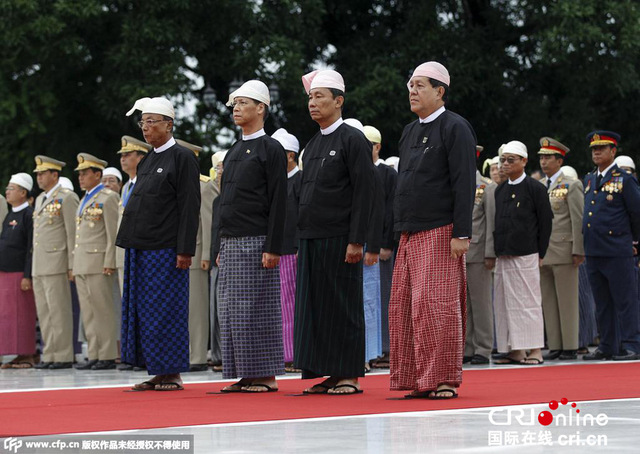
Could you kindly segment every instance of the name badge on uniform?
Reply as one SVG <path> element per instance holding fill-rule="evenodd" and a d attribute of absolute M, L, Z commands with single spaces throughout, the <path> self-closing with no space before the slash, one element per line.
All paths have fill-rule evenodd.
<path fill-rule="evenodd" d="M 336 155 L 336 151 L 335 150 L 331 150 L 329 154 L 330 156 L 334 156 Z"/>
<path fill-rule="evenodd" d="M 157 171 L 157 173 L 162 173 L 163 172 L 163 168 L 158 168 Z"/>

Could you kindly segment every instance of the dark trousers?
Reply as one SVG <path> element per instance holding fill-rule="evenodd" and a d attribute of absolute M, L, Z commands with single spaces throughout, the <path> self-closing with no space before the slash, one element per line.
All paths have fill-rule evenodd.
<path fill-rule="evenodd" d="M 603 353 L 617 355 L 621 348 L 640 353 L 640 308 L 638 302 L 638 293 L 637 274 L 634 268 L 634 259 L 630 257 L 587 257 L 587 270 L 592 291 L 596 304 L 596 314 L 600 336 L 599 348 Z"/>

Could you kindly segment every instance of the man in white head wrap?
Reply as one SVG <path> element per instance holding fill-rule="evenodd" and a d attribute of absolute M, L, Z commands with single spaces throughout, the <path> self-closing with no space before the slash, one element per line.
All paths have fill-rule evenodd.
<path fill-rule="evenodd" d="M 241 378 L 238 382 L 223 388 L 222 392 L 251 392 L 255 393 L 277 391 L 276 376 L 284 373 L 282 326 L 279 272 L 278 265 L 282 254 L 287 192 L 287 159 L 282 144 L 265 134 L 264 125 L 270 103 L 269 89 L 262 81 L 250 80 L 230 94 L 228 104 L 232 109 L 234 123 L 242 129 L 242 137 L 229 150 L 224 162 L 224 172 L 220 194 L 219 221 L 220 250 L 218 256 L 219 275 L 218 280 L 218 310 L 221 334 L 223 378 Z M 239 268 L 243 273 L 236 273 Z"/>
<path fill-rule="evenodd" d="M 302 185 L 298 226 L 300 234 L 294 338 L 294 364 L 302 370 L 303 379 L 330 376 L 325 380 L 307 389 L 304 393 L 325 394 L 355 394 L 361 392 L 358 377 L 363 376 L 364 344 L 364 321 L 362 291 L 362 271 L 363 245 L 367 239 L 371 207 L 371 196 L 375 190 L 375 170 L 371 160 L 370 144 L 361 132 L 344 124 L 341 114 L 345 98 L 345 85 L 342 76 L 334 70 L 312 71 L 301 78 L 308 97 L 308 109 L 311 117 L 321 128 L 306 145 L 303 160 Z"/>
<path fill-rule="evenodd" d="M 301 186 L 301 173 L 298 165 L 299 143 L 298 139 L 284 128 L 280 128 L 271 136 L 281 143 L 287 155 L 287 207 L 283 249 L 280 261 L 280 280 L 282 311 L 283 339 L 285 372 L 300 372 L 293 366 L 293 330 L 297 265 L 298 236 L 297 231 L 299 199 Z"/>
<path fill-rule="evenodd" d="M 496 208 L 494 242 L 497 259 L 495 274 L 494 299 L 496 342 L 499 352 L 509 354 L 495 362 L 499 364 L 537 365 L 543 362 L 541 349 L 544 345 L 544 335 L 540 281 L 540 267 L 547 250 L 551 233 L 553 215 L 545 186 L 525 174 L 524 170 L 528 157 L 527 148 L 521 141 L 510 141 L 501 148 L 500 160 L 508 181 L 500 184 L 495 193 Z"/>
<path fill-rule="evenodd" d="M 426 398 L 445 399 L 457 397 L 455 390 L 461 384 L 466 314 L 466 293 L 465 256 L 472 233 L 472 215 L 475 187 L 476 137 L 472 127 L 463 117 L 446 109 L 450 82 L 449 71 L 441 64 L 431 60 L 416 67 L 407 85 L 410 109 L 418 118 L 406 126 L 399 143 L 400 168 L 394 207 L 394 230 L 401 233 L 394 270 L 392 294 L 389 307 L 391 348 L 391 390 L 410 390 L 409 398 Z"/>
<path fill-rule="evenodd" d="M 104 169 L 102 176 L 102 184 L 109 189 L 115 192 L 119 195 L 122 188 L 122 174 L 117 168 L 113 167 L 108 167 Z"/>
<path fill-rule="evenodd" d="M 33 186 L 33 178 L 25 172 L 12 175 L 6 189 L 6 198 L 12 209 L 0 223 L 3 232 L 0 236 L 0 314 L 2 314 L 2 327 L 0 331 L 0 347 L 3 355 L 18 355 L 11 361 L 2 365 L 1 369 L 18 369 L 33 368 L 36 358 L 36 352 L 34 340 L 34 334 L 36 327 L 36 310 L 32 285 L 31 253 L 33 237 L 33 208 L 29 205 L 28 198 Z"/>
<path fill-rule="evenodd" d="M 165 97 L 138 99 L 127 116 L 140 109 L 142 115 L 139 124 L 146 142 L 153 147 L 138 164 L 136 182 L 124 210 L 116 244 L 125 249 L 125 268 L 122 327 L 122 362 L 147 369 L 153 379 L 133 386 L 136 391 L 156 390 L 169 391 L 182 389 L 181 373 L 189 370 L 188 307 L 189 281 L 189 269 L 196 247 L 196 236 L 199 223 L 200 193 L 198 160 L 192 151 L 176 143 L 172 133 L 175 113 L 171 102 Z"/>

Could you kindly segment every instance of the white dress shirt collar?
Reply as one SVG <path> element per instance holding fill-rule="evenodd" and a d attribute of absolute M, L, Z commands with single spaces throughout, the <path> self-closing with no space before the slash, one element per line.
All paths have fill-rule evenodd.
<path fill-rule="evenodd" d="M 344 121 L 343 121 L 342 117 L 341 117 L 337 120 L 331 125 L 324 129 L 321 129 L 320 131 L 322 135 L 328 135 L 336 131 L 339 126 L 342 125 Z"/>
<path fill-rule="evenodd" d="M 299 168 L 297 165 L 296 167 L 289 172 L 288 171 L 287 178 L 291 178 L 293 176 L 298 172 L 299 172 Z"/>
<path fill-rule="evenodd" d="M 263 128 L 260 130 L 248 135 L 242 135 L 242 140 L 245 141 L 252 140 L 260 137 L 266 135 L 266 134 Z"/>
<path fill-rule="evenodd" d="M 62 184 L 58 183 L 50 190 L 45 194 L 46 199 L 49 199 L 52 195 L 55 190 L 61 186 L 61 185 Z"/>
<path fill-rule="evenodd" d="M 605 168 L 603 172 L 598 171 L 598 175 L 600 175 L 605 176 L 610 169 L 614 166 L 616 165 L 614 161 L 611 165 L 606 168 Z"/>
<path fill-rule="evenodd" d="M 550 182 L 548 186 L 549 187 L 553 186 L 556 182 L 557 180 L 560 176 L 562 172 L 563 171 L 560 170 L 550 177 L 548 177 L 548 181 L 550 181 Z"/>
<path fill-rule="evenodd" d="M 441 107 L 431 114 L 425 118 L 421 118 L 419 119 L 420 123 L 428 123 L 432 122 L 445 112 L 445 106 L 441 106 Z"/>
<path fill-rule="evenodd" d="M 25 209 L 29 206 L 29 204 L 26 200 L 24 203 L 17 207 L 12 207 L 12 212 L 16 213 L 21 211 Z"/>
<path fill-rule="evenodd" d="M 155 154 L 156 153 L 160 153 L 175 145 L 176 143 L 175 139 L 172 136 L 165 144 L 159 147 L 154 149 Z"/>
<path fill-rule="evenodd" d="M 523 172 L 523 174 L 515 180 L 513 180 L 513 181 L 509 179 L 508 182 L 509 185 L 515 185 L 519 184 L 525 179 L 526 175 L 527 174 Z"/>

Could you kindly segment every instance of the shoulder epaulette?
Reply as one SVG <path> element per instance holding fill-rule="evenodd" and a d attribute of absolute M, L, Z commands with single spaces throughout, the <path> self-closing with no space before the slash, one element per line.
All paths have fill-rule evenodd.
<path fill-rule="evenodd" d="M 495 183 L 489 178 L 487 178 L 483 176 L 482 178 L 481 176 L 481 180 L 486 183 L 488 184 Z"/>
<path fill-rule="evenodd" d="M 211 178 L 207 176 L 203 175 L 200 175 L 200 181 L 206 183 L 212 180 L 211 179 Z"/>

